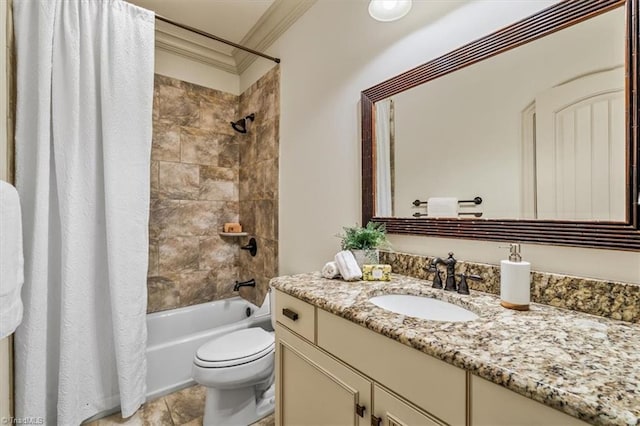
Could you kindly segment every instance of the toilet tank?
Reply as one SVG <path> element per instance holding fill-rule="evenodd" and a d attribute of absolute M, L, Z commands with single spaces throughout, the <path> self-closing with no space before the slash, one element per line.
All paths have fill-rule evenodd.
<path fill-rule="evenodd" d="M 266 326 L 266 324 L 270 322 L 272 328 L 275 329 L 274 315 L 271 314 L 274 312 L 273 298 L 274 294 L 270 287 L 261 307 L 256 310 L 253 314 L 256 322 L 260 323 L 260 326 Z"/>
<path fill-rule="evenodd" d="M 271 321 L 272 327 L 275 331 L 276 323 L 276 318 L 275 311 L 276 313 L 275 304 L 275 296 L 276 292 L 270 287 L 268 292 L 267 297 L 270 303 Z M 266 298 L 265 301 L 267 300 Z"/>

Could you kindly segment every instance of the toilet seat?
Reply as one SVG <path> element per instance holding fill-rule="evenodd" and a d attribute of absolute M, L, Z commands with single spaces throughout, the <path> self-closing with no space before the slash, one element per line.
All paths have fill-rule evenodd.
<path fill-rule="evenodd" d="M 236 366 L 257 360 L 271 353 L 275 350 L 275 342 L 273 334 L 268 332 L 261 328 L 256 327 L 241 330 L 233 332 L 212 340 L 199 348 L 194 358 L 194 363 L 199 366 L 205 368 L 219 368 Z"/>

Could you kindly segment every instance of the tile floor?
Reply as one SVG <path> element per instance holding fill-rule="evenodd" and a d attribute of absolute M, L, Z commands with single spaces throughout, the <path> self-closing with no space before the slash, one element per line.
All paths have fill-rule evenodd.
<path fill-rule="evenodd" d="M 112 426 L 116 425 L 137 426 L 202 426 L 204 403 L 206 391 L 204 387 L 196 385 L 148 402 L 133 416 L 123 420 L 119 413 L 89 423 L 84 426 Z M 275 422 L 273 414 L 250 426 L 274 426 Z"/>

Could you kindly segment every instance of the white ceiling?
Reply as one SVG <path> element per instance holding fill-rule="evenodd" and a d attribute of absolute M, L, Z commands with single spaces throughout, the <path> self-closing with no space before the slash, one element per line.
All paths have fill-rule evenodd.
<path fill-rule="evenodd" d="M 221 38 L 261 51 L 265 49 L 312 5 L 317 0 L 126 0 L 171 20 L 193 27 Z M 157 20 L 156 25 L 156 46 L 181 54 L 231 72 L 240 73 L 250 65 L 256 56 L 239 51 L 233 47 L 178 28 Z"/>

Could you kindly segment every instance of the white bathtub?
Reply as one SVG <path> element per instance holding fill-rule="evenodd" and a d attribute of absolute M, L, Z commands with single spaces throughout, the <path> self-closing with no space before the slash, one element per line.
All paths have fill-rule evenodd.
<path fill-rule="evenodd" d="M 147 346 L 147 401 L 195 383 L 191 377 L 192 365 L 195 352 L 201 345 L 215 337 L 233 331 L 250 327 L 258 326 L 271 330 L 269 302 L 267 298 L 261 309 L 239 297 L 233 298 L 149 314 L 147 316 L 148 339 Z"/>

